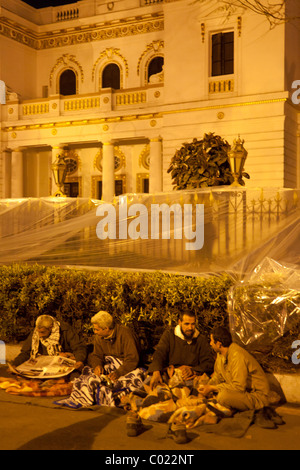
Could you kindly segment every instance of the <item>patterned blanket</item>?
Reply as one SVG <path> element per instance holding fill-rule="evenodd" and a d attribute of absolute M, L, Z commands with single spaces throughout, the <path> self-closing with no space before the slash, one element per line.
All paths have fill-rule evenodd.
<path fill-rule="evenodd" d="M 213 432 L 240 437 L 246 432 L 252 421 L 254 411 L 249 413 L 234 413 L 229 409 L 219 404 L 213 395 L 207 398 L 201 394 L 201 388 L 210 380 L 206 374 L 200 376 L 196 376 L 193 380 L 186 382 L 182 379 L 182 372 L 178 369 L 168 371 L 168 377 L 165 376 L 165 384 L 157 386 L 154 390 L 151 390 L 146 379 L 143 385 L 145 396 L 141 398 L 141 390 L 139 395 L 133 392 L 121 398 L 121 404 L 125 409 L 134 411 L 143 419 L 160 422 L 181 424 L 185 424 L 187 429 L 191 429 L 200 426 L 204 429 L 210 428 L 214 430 Z M 280 397 L 276 394 L 269 398 L 271 402 L 275 403 Z M 227 426 L 218 427 L 210 425 L 218 425 L 219 421 L 229 423 Z M 224 420 L 221 418 L 233 418 L 229 420 Z M 243 424 L 241 424 L 243 417 Z"/>
<path fill-rule="evenodd" d="M 87 366 L 83 368 L 81 376 L 75 379 L 70 397 L 66 399 L 54 402 L 57 405 L 74 409 L 85 408 L 95 405 L 119 406 L 122 397 L 132 392 L 140 389 L 143 385 L 145 369 L 141 368 L 137 368 L 124 376 L 118 378 L 118 381 L 112 384 L 107 383 L 106 376 L 100 376 L 95 375 L 90 367 Z M 107 355 L 104 369 L 107 374 L 117 369 L 122 363 L 120 360 Z"/>
<path fill-rule="evenodd" d="M 72 383 L 66 381 L 64 378 L 47 380 L 25 379 L 20 377 L 12 378 L 6 378 L 0 377 L 0 388 L 10 394 L 15 395 L 27 396 L 36 397 L 46 397 L 67 396 L 71 393 L 72 387 Z"/>
<path fill-rule="evenodd" d="M 153 391 L 145 380 L 143 387 L 146 396 L 142 398 L 133 392 L 121 398 L 121 404 L 125 409 L 137 412 L 142 419 L 159 422 L 178 423 L 185 423 L 187 430 L 204 424 L 216 424 L 221 416 L 230 416 L 231 411 L 218 404 L 212 399 L 208 400 L 201 395 L 198 390 L 202 385 L 208 382 L 209 378 L 205 375 L 196 377 L 192 380 L 188 382 L 183 381 L 180 369 L 175 369 L 166 384 L 157 386 Z"/>

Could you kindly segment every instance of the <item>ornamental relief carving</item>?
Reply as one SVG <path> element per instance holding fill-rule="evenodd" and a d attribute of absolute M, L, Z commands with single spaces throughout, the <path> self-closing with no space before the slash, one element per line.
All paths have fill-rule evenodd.
<path fill-rule="evenodd" d="M 163 15 L 159 15 L 153 18 L 145 20 L 139 19 L 122 20 L 119 25 L 106 24 L 96 27 L 93 24 L 88 30 L 72 32 L 64 32 L 64 30 L 52 31 L 49 33 L 37 33 L 33 31 L 29 31 L 17 23 L 11 24 L 4 18 L 0 18 L 0 34 L 32 48 L 38 50 L 48 49 L 91 42 L 123 37 L 152 32 L 159 31 L 164 29 L 164 24 Z"/>
<path fill-rule="evenodd" d="M 145 61 L 145 57 L 148 57 L 148 61 L 149 59 L 149 55 L 150 55 L 152 59 L 153 55 L 153 51 L 157 56 L 160 51 L 160 55 L 161 54 L 164 47 L 164 41 L 162 40 L 156 40 L 149 44 L 148 44 L 146 48 L 141 55 L 138 61 L 137 69 L 137 73 L 139 76 L 141 68 L 141 63 Z"/>
<path fill-rule="evenodd" d="M 125 168 L 126 164 L 126 159 L 125 155 L 120 149 L 118 146 L 114 146 L 114 171 L 116 172 L 123 168 Z M 97 153 L 94 159 L 94 170 L 97 170 L 102 173 L 102 165 L 103 153 L 102 148 L 100 148 Z"/>
<path fill-rule="evenodd" d="M 51 71 L 50 74 L 49 80 L 50 86 L 52 86 L 53 80 L 53 78 L 58 68 L 66 69 L 67 68 L 73 68 L 75 63 L 76 68 L 75 66 L 76 71 L 79 71 L 82 83 L 84 79 L 84 74 L 83 69 L 79 62 L 76 59 L 74 55 L 68 54 L 63 54 L 56 62 Z"/>
<path fill-rule="evenodd" d="M 147 144 L 142 151 L 139 158 L 139 165 L 140 167 L 144 167 L 145 169 L 149 170 L 150 166 L 150 146 L 151 145 Z"/>
<path fill-rule="evenodd" d="M 128 63 L 125 57 L 120 53 L 120 49 L 114 48 L 106 48 L 99 56 L 94 65 L 92 71 L 92 81 L 94 81 L 96 73 L 97 68 L 102 70 L 108 63 L 116 63 L 120 68 L 121 80 L 121 84 L 123 84 L 123 70 L 125 70 L 126 77 L 128 77 L 129 68 Z"/>

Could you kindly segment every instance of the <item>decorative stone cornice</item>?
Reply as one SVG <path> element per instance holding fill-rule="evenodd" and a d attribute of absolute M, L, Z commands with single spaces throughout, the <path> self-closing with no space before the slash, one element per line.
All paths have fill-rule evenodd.
<path fill-rule="evenodd" d="M 74 28 L 74 30 L 60 30 L 43 33 L 39 33 L 25 28 L 19 24 L 11 21 L 4 17 L 0 17 L 0 35 L 18 42 L 34 49 L 39 50 L 55 48 L 91 42 L 124 37 L 152 32 L 156 31 L 160 31 L 164 29 L 164 21 L 162 12 L 151 15 L 147 15 L 147 17 L 135 17 L 125 18 L 119 21 L 107 22 L 89 26 Z"/>
<path fill-rule="evenodd" d="M 234 103 L 209 105 L 200 107 L 177 109 L 162 110 L 162 111 L 154 113 L 146 113 L 127 115 L 122 115 L 107 117 L 103 117 L 79 120 L 70 120 L 53 122 L 29 124 L 28 122 L 23 124 L 7 126 L 8 125 L 3 125 L 2 130 L 3 132 L 14 133 L 21 131 L 41 129 L 52 129 L 58 127 L 68 127 L 86 125 L 94 125 L 130 121 L 149 120 L 149 121 L 162 118 L 167 115 L 187 113 L 203 111 L 218 110 L 229 108 L 253 106 L 260 105 L 278 103 L 283 103 L 287 102 L 287 98 L 283 97 L 284 98 L 278 98 Z"/>

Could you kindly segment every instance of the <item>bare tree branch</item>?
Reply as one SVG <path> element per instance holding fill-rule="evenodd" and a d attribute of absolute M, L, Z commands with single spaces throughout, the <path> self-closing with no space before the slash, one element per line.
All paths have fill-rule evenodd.
<path fill-rule="evenodd" d="M 266 17 L 269 22 L 271 28 L 273 28 L 277 25 L 286 22 L 300 18 L 300 16 L 290 17 L 286 16 L 286 0 L 217 0 L 219 6 L 218 10 L 226 12 L 227 18 L 234 14 L 240 9 L 253 11 L 255 13 Z M 212 0 L 195 0 L 204 3 L 208 3 Z"/>

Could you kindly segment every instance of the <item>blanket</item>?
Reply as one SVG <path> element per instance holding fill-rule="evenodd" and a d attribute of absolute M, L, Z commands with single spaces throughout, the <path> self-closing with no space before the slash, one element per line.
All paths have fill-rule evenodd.
<path fill-rule="evenodd" d="M 198 388 L 208 382 L 209 379 L 206 374 L 196 377 L 192 380 L 187 382 L 183 381 L 181 371 L 178 369 L 167 372 L 172 375 L 165 384 L 159 385 L 152 391 L 146 380 L 143 385 L 145 396 L 141 398 L 141 393 L 133 392 L 125 396 L 121 397 L 121 404 L 125 409 L 137 412 L 141 418 L 151 421 L 174 423 L 185 423 L 187 430 L 203 424 L 216 424 L 218 419 L 215 410 L 217 409 L 223 416 L 231 414 L 231 411 L 213 401 L 214 411 L 208 408 L 211 404 L 210 401 L 198 393 Z"/>
<path fill-rule="evenodd" d="M 87 408 L 94 405 L 119 406 L 121 397 L 141 388 L 143 384 L 145 370 L 142 368 L 138 368 L 123 376 L 119 377 L 117 381 L 113 383 L 107 382 L 107 375 L 99 376 L 95 375 L 92 369 L 88 366 L 83 368 L 81 376 L 75 379 L 70 397 L 66 399 L 54 402 L 54 404 L 74 409 Z M 104 367 L 106 374 L 115 370 L 123 363 L 118 359 L 110 356 L 106 356 L 106 363 Z"/>
<path fill-rule="evenodd" d="M 121 404 L 125 409 L 134 411 L 143 419 L 151 421 L 180 424 L 184 424 L 187 430 L 201 427 L 200 431 L 210 432 L 235 437 L 242 437 L 253 422 L 254 410 L 250 410 L 246 412 L 234 412 L 218 403 L 213 394 L 207 398 L 201 394 L 202 387 L 208 382 L 209 378 L 205 375 L 195 377 L 192 381 L 186 382 L 182 379 L 181 370 L 171 371 L 171 377 L 165 379 L 165 384 L 159 385 L 152 391 L 146 379 L 143 385 L 144 395 L 133 392 L 121 398 Z"/>
<path fill-rule="evenodd" d="M 17 395 L 35 397 L 46 397 L 67 396 L 71 393 L 72 387 L 72 383 L 68 382 L 64 378 L 47 380 L 27 379 L 22 378 L 18 377 L 14 378 L 5 378 L 1 377 L 0 380 L 0 388 L 6 392 L 13 395 Z"/>

